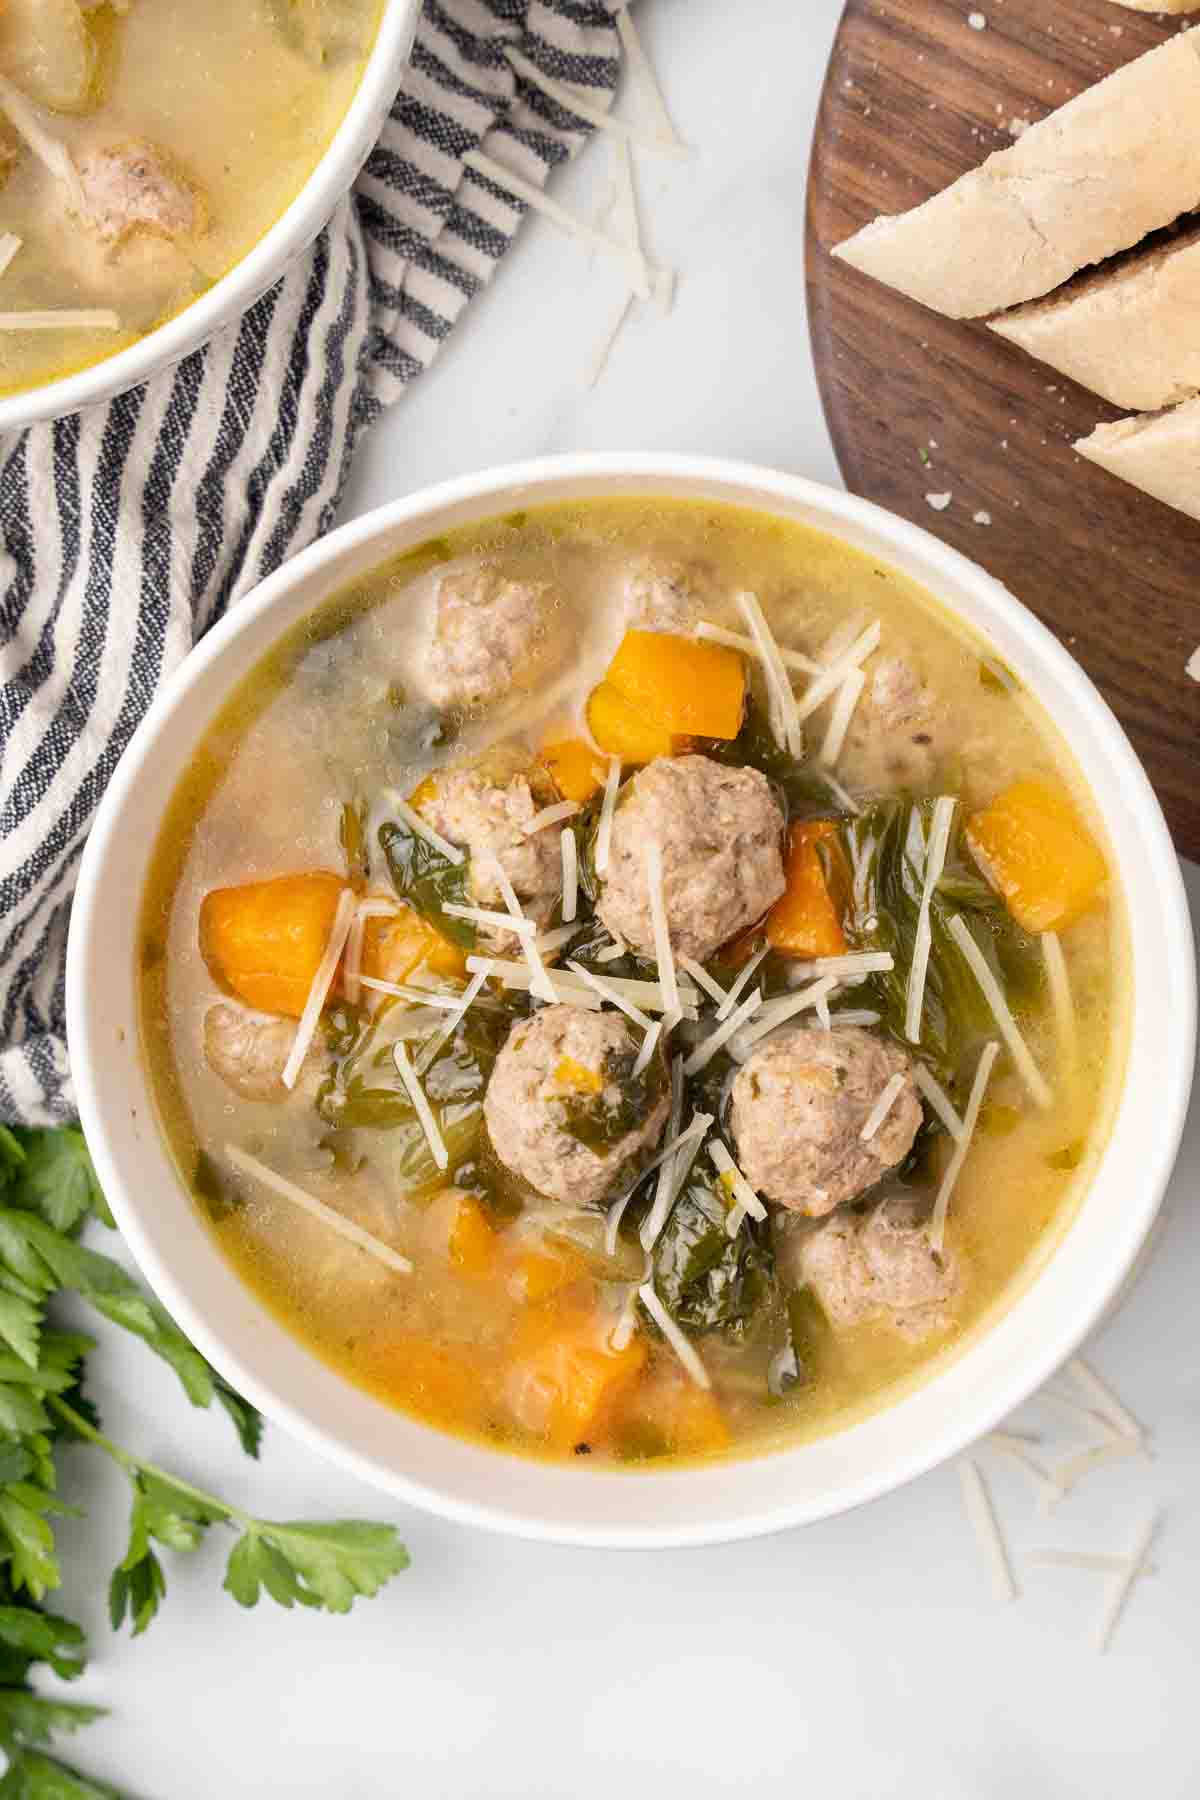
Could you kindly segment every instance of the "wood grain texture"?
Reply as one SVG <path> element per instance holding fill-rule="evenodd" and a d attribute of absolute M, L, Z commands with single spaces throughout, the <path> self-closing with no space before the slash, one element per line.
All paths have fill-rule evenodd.
<path fill-rule="evenodd" d="M 807 251 L 809 318 L 818 379 L 839 463 L 848 487 L 923 525 L 979 562 L 1023 599 L 1079 658 L 1117 713 L 1149 771 L 1181 853 L 1200 859 L 1200 687 L 1185 674 L 1185 661 L 1200 642 L 1200 526 L 1087 464 L 1070 448 L 1073 440 L 1120 413 L 976 324 L 948 321 L 831 258 L 829 249 L 877 215 L 914 206 L 1012 139 L 1011 121 L 1034 121 L 1179 28 L 1179 23 L 1131 12 L 1102 0 L 848 0 L 820 108 L 809 181 Z M 953 495 L 944 512 L 930 508 L 930 493 Z M 976 9 L 988 20 L 982 32 L 967 24 Z"/>

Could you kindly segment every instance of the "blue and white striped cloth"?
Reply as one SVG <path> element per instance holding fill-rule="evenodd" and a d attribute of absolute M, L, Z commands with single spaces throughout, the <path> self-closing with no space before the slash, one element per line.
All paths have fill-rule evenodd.
<path fill-rule="evenodd" d="M 514 74 L 505 51 L 517 45 L 545 75 L 588 87 L 606 105 L 615 87 L 620 43 L 612 20 L 623 0 L 426 0 L 406 81 L 358 184 L 312 247 L 244 318 L 183 362 L 109 404 L 0 440 L 0 1119 L 50 1124 L 74 1114 L 64 1023 L 64 953 L 71 898 L 86 834 L 112 770 L 161 683 L 208 627 L 286 557 L 330 527 L 359 432 L 431 362 L 473 294 L 486 285 L 517 230 L 524 207 L 461 161 L 474 148 L 538 186 L 585 141 L 587 125 Z"/>

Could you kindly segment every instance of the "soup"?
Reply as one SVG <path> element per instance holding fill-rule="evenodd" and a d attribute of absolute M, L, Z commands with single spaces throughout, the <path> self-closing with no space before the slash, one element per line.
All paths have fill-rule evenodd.
<path fill-rule="evenodd" d="M 1047 719 L 1008 671 L 909 580 L 822 534 L 746 510 L 687 502 L 604 501 L 512 514 L 423 546 L 326 602 L 251 672 L 206 736 L 165 822 L 144 907 L 143 1034 L 161 1117 L 178 1164 L 223 1251 L 254 1290 L 317 1354 L 374 1394 L 441 1427 L 514 1451 L 608 1465 L 749 1453 L 841 1426 L 928 1375 L 1007 1303 L 1055 1246 L 1103 1145 L 1122 1064 L 1126 1007 L 1124 922 L 1091 801 Z"/>
<path fill-rule="evenodd" d="M 379 0 L 135 0 L 129 5 L 82 6 L 78 0 L 5 0 L 0 21 L 0 392 L 20 391 L 62 377 L 126 347 L 187 306 L 243 257 L 293 200 L 325 151 L 354 93 L 375 33 Z"/>

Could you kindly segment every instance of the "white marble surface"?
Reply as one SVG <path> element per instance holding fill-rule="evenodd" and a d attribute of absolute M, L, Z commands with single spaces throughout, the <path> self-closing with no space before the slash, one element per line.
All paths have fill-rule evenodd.
<path fill-rule="evenodd" d="M 100 1400 L 115 1434 L 264 1514 L 396 1516 L 413 1554 L 413 1571 L 344 1620 L 237 1610 L 221 1592 L 218 1548 L 170 1561 L 171 1593 L 148 1638 L 112 1638 L 93 1576 L 124 1540 L 122 1484 L 74 1452 L 93 1516 L 65 1528 L 70 1550 L 63 1609 L 87 1620 L 98 1654 L 81 1694 L 115 1709 L 78 1742 L 78 1759 L 145 1800 L 236 1800 L 266 1794 L 339 1800 L 524 1800 L 626 1796 L 922 1796 L 922 1800 L 1057 1800 L 1138 1793 L 1175 1800 L 1197 1793 L 1195 1690 L 1200 1589 L 1200 1367 L 1194 1329 L 1200 1250 L 1194 1190 L 1200 1167 L 1200 1122 L 1193 1115 L 1163 1249 L 1132 1301 L 1094 1347 L 1095 1359 L 1155 1431 L 1156 1459 L 1113 1466 L 1044 1520 L 1016 1471 L 994 1466 L 994 1491 L 1018 1558 L 1020 1603 L 997 1605 L 962 1513 L 955 1473 L 946 1469 L 851 1517 L 753 1544 L 658 1556 L 573 1552 L 493 1539 L 395 1508 L 270 1430 L 261 1468 L 241 1460 L 222 1421 L 189 1413 L 135 1345 L 113 1345 Z M 619 283 L 539 220 L 431 372 L 366 444 L 347 505 L 351 512 L 479 464 L 561 449 L 657 447 L 728 453 L 837 479 L 810 366 L 804 317 L 802 233 L 807 146 L 839 0 L 644 0 L 639 12 L 694 159 L 639 167 L 649 241 L 684 276 L 673 315 L 633 321 L 594 392 L 582 378 L 619 302 Z M 1107 1659 L 1088 1645 L 1101 1594 L 1095 1575 L 1026 1565 L 1020 1554 L 1040 1544 L 1121 1548 L 1154 1502 L 1166 1508 L 1156 1577 L 1140 1586 Z M 560 187 L 577 204 L 605 180 L 604 152 L 596 148 Z"/>

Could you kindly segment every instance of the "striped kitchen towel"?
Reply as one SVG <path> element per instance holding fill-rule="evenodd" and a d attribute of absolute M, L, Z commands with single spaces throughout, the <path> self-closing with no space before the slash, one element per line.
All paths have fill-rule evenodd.
<path fill-rule="evenodd" d="M 0 440 L 0 1120 L 49 1124 L 74 1114 L 64 1023 L 64 953 L 71 897 L 86 835 L 109 776 L 160 684 L 207 628 L 279 563 L 331 525 L 358 434 L 433 358 L 472 296 L 488 282 L 520 223 L 523 205 L 462 161 L 474 149 L 537 186 L 584 142 L 587 125 L 514 70 L 505 53 L 515 45 L 545 76 L 594 89 L 593 103 L 606 107 L 615 88 L 620 45 L 613 20 L 623 0 L 425 0 L 408 76 L 357 186 L 311 248 L 242 320 L 182 363 L 108 405 Z"/>

